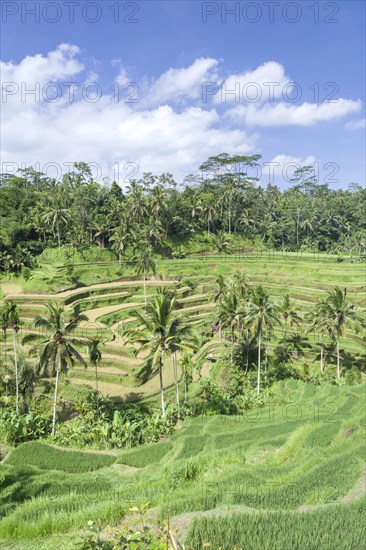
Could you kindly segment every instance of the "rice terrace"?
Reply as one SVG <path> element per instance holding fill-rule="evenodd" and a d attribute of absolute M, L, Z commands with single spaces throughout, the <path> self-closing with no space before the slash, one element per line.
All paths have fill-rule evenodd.
<path fill-rule="evenodd" d="M 365 550 L 366 533 L 366 235 L 364 51 L 366 3 L 353 0 L 302 2 L 163 0 L 50 2 L 6 0 L 0 3 L 1 79 L 0 206 L 0 550 Z"/>
<path fill-rule="evenodd" d="M 208 248 L 180 259 L 150 258 L 150 269 L 137 276 L 135 261 L 118 264 L 111 251 L 98 247 L 73 252 L 73 281 L 70 285 L 70 253 L 66 247 L 44 250 L 29 275 L 5 275 L 2 284 L 2 319 L 8 311 L 8 329 L 3 331 L 2 409 L 2 515 L 0 533 L 3 548 L 60 548 L 74 548 L 80 540 L 88 548 L 86 529 L 100 528 L 102 539 L 109 524 L 115 532 L 138 533 L 141 528 L 140 513 L 151 530 L 145 537 L 156 537 L 161 524 L 162 541 L 171 539 L 190 548 L 203 548 L 208 541 L 215 548 L 256 548 L 333 548 L 336 539 L 343 548 L 362 548 L 365 532 L 359 517 L 365 510 L 364 341 L 355 323 L 340 338 L 340 378 L 337 377 L 337 350 L 329 332 L 314 324 L 314 310 L 337 288 L 347 288 L 346 298 L 361 318 L 364 313 L 364 264 L 355 258 L 320 253 L 238 249 L 220 254 Z M 86 363 L 70 352 L 70 363 L 62 356 L 57 400 L 56 433 L 51 430 L 58 353 L 52 372 L 52 358 L 33 372 L 31 357 L 38 353 L 34 345 L 48 340 L 48 326 L 37 332 L 33 320 L 57 315 L 60 310 L 64 319 L 85 315 L 71 335 Z M 150 353 L 160 349 L 142 335 L 144 315 L 153 314 L 148 304 L 167 306 L 174 300 L 175 319 L 183 320 L 184 327 L 171 327 L 162 357 L 165 415 L 161 415 L 160 364 Z M 264 321 L 260 390 L 257 394 L 258 335 L 254 334 L 255 324 L 246 324 L 251 301 L 256 292 L 269 293 L 278 322 Z M 17 354 L 20 416 L 15 412 L 14 348 Z M 283 342 L 285 323 L 280 318 L 287 314 L 286 357 Z"/>

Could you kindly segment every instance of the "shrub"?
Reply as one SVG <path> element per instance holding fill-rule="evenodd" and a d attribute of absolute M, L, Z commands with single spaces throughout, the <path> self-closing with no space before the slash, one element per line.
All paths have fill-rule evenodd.
<path fill-rule="evenodd" d="M 0 440 L 11 445 L 33 440 L 45 436 L 50 432 L 51 422 L 50 417 L 40 414 L 29 413 L 22 415 L 18 415 L 15 411 L 5 410 L 0 410 Z"/>

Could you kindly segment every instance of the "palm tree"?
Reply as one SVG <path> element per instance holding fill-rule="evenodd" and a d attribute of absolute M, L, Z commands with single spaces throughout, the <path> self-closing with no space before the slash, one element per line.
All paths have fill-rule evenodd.
<path fill-rule="evenodd" d="M 96 337 L 92 337 L 88 342 L 87 347 L 88 345 L 89 362 L 94 366 L 95 370 L 95 376 L 96 390 L 98 393 L 98 367 L 102 358 L 102 354 L 99 346 L 103 343 L 100 338 Z"/>
<path fill-rule="evenodd" d="M 241 317 L 243 313 L 241 308 L 240 303 L 236 294 L 232 292 L 228 292 L 224 297 L 219 303 L 218 311 L 217 316 L 217 320 L 221 323 L 223 327 L 227 326 L 230 328 L 231 338 L 231 366 L 233 363 L 233 355 L 235 336 L 235 328 L 240 328 Z"/>
<path fill-rule="evenodd" d="M 224 297 L 227 291 L 227 287 L 223 276 L 219 275 L 215 281 L 215 285 L 212 296 L 215 303 L 220 303 Z M 219 318 L 219 336 L 221 339 L 222 333 L 222 322 Z"/>
<path fill-rule="evenodd" d="M 0 327 L 3 333 L 4 349 L 4 361 L 5 367 L 7 364 L 7 330 L 9 327 L 9 303 L 6 303 L 5 305 L 0 308 Z"/>
<path fill-rule="evenodd" d="M 118 255 L 119 269 L 121 266 L 122 254 L 125 249 L 127 240 L 129 236 L 128 234 L 122 226 L 118 226 L 114 231 L 113 235 L 108 239 L 112 244 L 111 249 Z"/>
<path fill-rule="evenodd" d="M 317 332 L 321 335 L 320 352 L 320 371 L 323 372 L 324 370 L 324 349 L 325 351 L 324 335 L 330 333 L 329 319 L 327 313 L 327 302 L 324 300 L 319 300 L 315 306 L 314 310 L 310 312 L 306 315 L 306 319 L 310 322 L 310 327 L 307 332 L 309 332 L 313 330 Z"/>
<path fill-rule="evenodd" d="M 189 379 L 190 381 L 192 377 L 193 365 L 191 360 L 191 356 L 189 353 L 185 352 L 182 355 L 180 363 L 181 368 L 184 379 L 184 402 L 186 403 L 187 399 L 188 385 Z"/>
<path fill-rule="evenodd" d="M 150 202 L 150 206 L 152 211 L 155 215 L 156 222 L 158 220 L 160 215 L 167 207 L 166 197 L 166 193 L 162 185 L 158 183 L 153 189 L 151 193 Z"/>
<path fill-rule="evenodd" d="M 261 347 L 263 331 L 270 332 L 274 325 L 275 324 L 280 322 L 275 313 L 275 306 L 270 297 L 267 290 L 260 285 L 252 290 L 246 318 L 253 328 L 258 341 L 258 361 L 257 384 L 257 394 L 261 393 L 260 392 L 261 353 Z"/>
<path fill-rule="evenodd" d="M 53 409 L 52 434 L 55 435 L 58 386 L 61 373 L 67 371 L 68 364 L 74 365 L 75 361 L 85 365 L 85 361 L 75 346 L 88 345 L 85 340 L 73 336 L 74 332 L 82 321 L 87 321 L 88 317 L 80 312 L 80 305 L 75 307 L 70 319 L 66 320 L 64 308 L 56 303 L 50 303 L 45 305 L 49 314 L 45 317 L 38 315 L 35 319 L 35 327 L 42 329 L 46 332 L 46 336 L 39 334 L 33 334 L 25 336 L 23 343 L 38 341 L 38 343 L 31 348 L 30 353 L 39 352 L 39 368 L 46 372 L 50 367 L 50 374 L 56 376 Z"/>
<path fill-rule="evenodd" d="M 19 380 L 18 365 L 17 342 L 17 335 L 19 331 L 20 319 L 18 306 L 13 302 L 9 302 L 8 307 L 8 311 L 9 327 L 11 327 L 13 331 L 13 338 L 14 360 L 15 370 L 16 392 L 16 411 L 19 415 Z"/>
<path fill-rule="evenodd" d="M 332 336 L 336 341 L 337 365 L 337 377 L 340 377 L 340 337 L 345 334 L 346 328 L 349 324 L 358 327 L 358 319 L 354 304 L 351 303 L 347 298 L 347 292 L 346 288 L 342 291 L 338 286 L 332 291 L 328 292 L 328 297 L 326 301 L 327 306 L 325 314 L 328 320 L 330 332 Z"/>
<path fill-rule="evenodd" d="M 226 180 L 224 193 L 224 197 L 227 197 L 228 201 L 228 231 L 229 235 L 231 234 L 232 216 L 232 202 L 233 198 L 237 192 L 237 184 L 233 176 L 228 176 Z"/>
<path fill-rule="evenodd" d="M 150 301 L 147 305 L 145 313 L 135 312 L 134 313 L 138 320 L 138 328 L 128 330 L 127 335 L 132 341 L 140 344 L 140 349 L 150 349 L 152 365 L 158 369 L 161 397 L 162 417 L 166 416 L 164 391 L 163 376 L 163 364 L 165 355 L 178 347 L 184 350 L 191 337 L 190 330 L 186 322 L 182 317 L 178 317 L 174 315 L 175 297 L 168 296 L 166 293 L 161 292 Z"/>
<path fill-rule="evenodd" d="M 68 220 L 69 216 L 69 212 L 66 208 L 62 208 L 59 200 L 55 200 L 57 201 L 53 204 L 48 205 L 42 217 L 42 221 L 51 224 L 53 233 L 55 233 L 55 228 L 57 234 L 58 244 L 58 248 L 61 249 L 61 236 L 60 229 L 61 223 L 66 224 Z"/>
<path fill-rule="evenodd" d="M 282 318 L 284 327 L 283 330 L 284 357 L 286 358 L 286 346 L 287 330 L 289 325 L 291 326 L 295 325 L 298 327 L 302 319 L 297 313 L 295 309 L 294 303 L 290 300 L 289 293 L 283 296 L 281 301 L 277 307 L 277 312 L 280 318 Z"/>
<path fill-rule="evenodd" d="M 153 254 L 151 246 L 141 245 L 142 246 L 137 245 L 135 249 L 135 254 L 134 261 L 136 262 L 135 266 L 135 270 L 138 276 L 139 275 L 143 274 L 144 290 L 145 312 L 147 306 L 146 283 L 146 276 L 150 271 L 154 276 L 156 272 L 156 263 L 153 257 Z"/>

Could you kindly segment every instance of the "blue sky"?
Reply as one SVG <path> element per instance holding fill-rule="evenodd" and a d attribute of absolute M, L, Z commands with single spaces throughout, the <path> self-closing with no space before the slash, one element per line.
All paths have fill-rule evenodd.
<path fill-rule="evenodd" d="M 67 170 L 68 163 L 79 160 L 94 163 L 97 176 L 116 177 L 122 185 L 146 171 L 171 171 L 179 182 L 210 155 L 221 153 L 262 154 L 262 185 L 272 180 L 281 187 L 287 187 L 294 165 L 313 164 L 321 182 L 327 182 L 332 187 L 346 187 L 351 182 L 364 183 L 365 118 L 364 99 L 365 3 L 361 1 L 331 2 L 157 2 L 79 1 L 74 4 L 74 18 L 70 21 L 70 2 L 2 2 L 1 70 L 2 74 L 2 168 L 11 171 L 23 162 L 45 168 L 52 176 L 58 165 Z M 25 92 L 35 89 L 34 95 Z"/>

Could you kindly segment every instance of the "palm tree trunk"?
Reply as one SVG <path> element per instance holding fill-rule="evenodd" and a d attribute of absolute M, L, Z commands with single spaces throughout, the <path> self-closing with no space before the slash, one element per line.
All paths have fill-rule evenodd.
<path fill-rule="evenodd" d="M 231 332 L 231 367 L 233 364 L 233 358 L 234 342 L 234 331 L 232 327 Z"/>
<path fill-rule="evenodd" d="M 56 423 L 56 418 L 57 400 L 58 388 L 59 378 L 61 370 L 61 351 L 59 346 L 58 349 L 58 364 L 56 372 L 55 389 L 54 398 L 53 409 L 52 430 L 52 435 L 55 435 Z"/>
<path fill-rule="evenodd" d="M 247 374 L 249 366 L 249 330 L 247 329 L 247 337 L 246 354 L 246 366 L 245 373 Z"/>
<path fill-rule="evenodd" d="M 121 268 L 121 251 L 119 251 L 119 268 Z"/>
<path fill-rule="evenodd" d="M 7 365 L 7 335 L 6 330 L 7 329 L 3 330 L 4 346 L 4 361 L 6 367 Z"/>
<path fill-rule="evenodd" d="M 57 223 L 57 231 L 58 243 L 58 247 L 60 251 L 61 248 L 61 244 L 60 231 L 59 220 Z"/>
<path fill-rule="evenodd" d="M 231 198 L 229 198 L 229 236 L 231 233 Z"/>
<path fill-rule="evenodd" d="M 145 313 L 146 311 L 147 303 L 146 286 L 146 274 L 144 270 L 143 274 L 144 290 L 144 295 L 145 309 Z"/>
<path fill-rule="evenodd" d="M 162 415 L 164 419 L 166 415 L 165 407 L 164 388 L 163 383 L 162 364 L 162 360 L 160 360 L 159 369 L 159 378 L 161 395 L 161 399 Z"/>
<path fill-rule="evenodd" d="M 187 378 L 187 373 L 185 373 L 184 380 L 185 378 L 184 391 L 184 400 L 185 404 L 187 400 L 187 389 L 188 391 L 187 385 L 188 387 Z"/>
<path fill-rule="evenodd" d="M 175 382 L 176 394 L 176 400 L 178 408 L 180 406 L 179 397 L 179 388 L 178 379 L 177 364 L 176 353 L 174 353 L 172 358 L 173 360 L 174 378 Z"/>
<path fill-rule="evenodd" d="M 286 358 L 286 346 L 287 330 L 287 319 L 285 320 L 284 331 L 283 335 L 284 337 L 284 354 Z"/>
<path fill-rule="evenodd" d="M 98 361 L 96 361 L 95 364 L 95 376 L 96 390 L 98 393 Z"/>
<path fill-rule="evenodd" d="M 267 370 L 268 358 L 268 332 L 266 332 L 265 339 L 265 370 Z"/>
<path fill-rule="evenodd" d="M 259 332 L 258 337 L 258 363 L 257 382 L 257 392 L 259 395 L 260 391 L 260 377 L 261 359 L 261 332 Z"/>
<path fill-rule="evenodd" d="M 321 344 L 320 361 L 320 371 L 323 372 L 324 368 L 323 361 L 324 347 L 324 343 L 323 340 Z"/>
<path fill-rule="evenodd" d="M 16 337 L 16 332 L 14 329 L 13 333 L 13 337 L 14 357 L 15 370 L 16 388 L 16 413 L 19 414 L 19 387 L 18 366 L 17 354 Z"/>
<path fill-rule="evenodd" d="M 340 375 L 340 348 L 339 335 L 337 338 L 337 376 L 339 379 Z"/>

